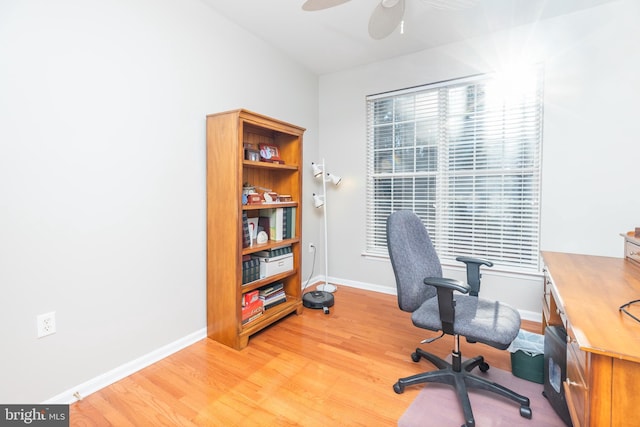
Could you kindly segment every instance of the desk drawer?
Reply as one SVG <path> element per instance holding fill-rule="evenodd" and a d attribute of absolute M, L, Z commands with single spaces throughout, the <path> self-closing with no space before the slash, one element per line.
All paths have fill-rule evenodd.
<path fill-rule="evenodd" d="M 543 310 L 544 320 L 547 324 L 542 326 L 553 326 L 564 325 L 565 322 L 563 310 L 561 303 L 557 297 L 557 292 L 551 276 L 545 267 L 544 274 L 544 281 Z"/>
<path fill-rule="evenodd" d="M 575 364 L 575 368 L 578 374 L 582 377 L 586 377 L 588 370 L 588 360 L 587 353 L 581 350 L 572 327 L 569 323 L 566 328 L 567 334 L 567 359 L 571 358 Z"/>
<path fill-rule="evenodd" d="M 625 241 L 625 257 L 633 261 L 640 263 L 640 245 L 636 244 L 633 242 L 626 240 Z"/>
<path fill-rule="evenodd" d="M 589 368 L 588 364 L 589 360 L 588 354 L 580 349 L 572 329 L 568 326 L 567 331 L 567 367 L 565 389 L 567 403 L 575 425 L 586 426 L 589 419 L 588 406 L 588 393 L 589 391 L 586 379 L 589 374 Z"/>
<path fill-rule="evenodd" d="M 543 284 L 544 288 L 543 287 L 544 293 L 545 304 L 548 308 L 549 307 L 551 302 L 551 292 L 552 282 L 550 277 L 548 273 L 545 268 L 544 273 L 544 280 Z"/>

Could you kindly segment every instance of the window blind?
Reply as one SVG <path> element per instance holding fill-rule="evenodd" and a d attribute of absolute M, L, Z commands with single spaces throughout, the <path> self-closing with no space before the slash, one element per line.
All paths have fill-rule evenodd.
<path fill-rule="evenodd" d="M 417 212 L 426 227 L 443 262 L 461 255 L 484 257 L 509 270 L 526 271 L 538 270 L 543 88 L 542 68 L 538 68 L 515 75 L 482 75 L 367 97 L 367 254 L 386 256 L 386 219 L 394 210 L 407 209 Z"/>

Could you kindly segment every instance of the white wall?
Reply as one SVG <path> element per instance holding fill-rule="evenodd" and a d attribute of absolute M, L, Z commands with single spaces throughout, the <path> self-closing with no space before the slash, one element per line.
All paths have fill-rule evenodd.
<path fill-rule="evenodd" d="M 0 289 L 0 379 L 0 403 L 40 402 L 186 336 L 202 333 L 206 325 L 205 114 L 243 107 L 306 127 L 305 158 L 317 157 L 317 77 L 245 31 L 228 22 L 198 0 L 3 0 L 0 4 Z M 37 340 L 35 315 L 50 311 L 57 311 L 57 334 Z M 311 239 L 318 233 L 304 221 Z M 305 259 L 304 273 L 311 270 Z"/>
<path fill-rule="evenodd" d="M 340 72 L 320 76 L 320 151 L 333 171 L 344 176 L 345 185 L 333 194 L 329 211 L 329 253 L 330 275 L 339 280 L 347 279 L 364 287 L 393 290 L 395 284 L 389 262 L 362 257 L 365 246 L 366 142 L 366 95 L 500 69 L 511 62 L 544 62 L 546 71 L 544 123 L 541 246 L 543 250 L 571 252 L 622 257 L 622 238 L 617 234 L 640 225 L 640 204 L 635 177 L 640 152 L 636 139 L 640 131 L 637 97 L 640 92 L 640 51 L 635 44 L 640 38 L 640 6 L 637 1 L 626 0 L 529 26 Z M 482 295 L 504 299 L 523 311 L 540 313 L 541 281 L 535 277 L 519 280 L 485 270 Z M 458 269 L 446 272 L 460 278 Z"/>
<path fill-rule="evenodd" d="M 0 301 L 0 403 L 39 402 L 189 335 L 201 333 L 205 325 L 205 114 L 243 107 L 306 127 L 304 163 L 325 157 L 329 169 L 345 178 L 340 190 L 329 193 L 330 275 L 352 285 L 393 292 L 393 275 L 388 262 L 361 257 L 365 239 L 365 95 L 494 69 L 513 54 L 545 61 L 546 75 L 542 229 L 542 249 L 621 256 L 622 240 L 616 234 L 636 227 L 639 204 L 631 171 L 637 163 L 638 149 L 633 137 L 640 133 L 635 100 L 639 90 L 640 54 L 634 43 L 640 38 L 639 7 L 634 0 L 624 0 L 541 24 L 320 77 L 319 97 L 317 78 L 253 36 L 226 21 L 198 0 L 61 0 L 5 0 L 0 3 L 0 288 L 3 292 Z M 506 275 L 484 273 L 483 295 L 505 298 L 523 311 L 540 311 L 539 279 L 513 281 Z M 305 243 L 313 241 L 320 248 L 314 274 L 323 274 L 321 212 L 304 206 Z M 51 310 L 57 311 L 58 334 L 36 340 L 35 316 Z M 303 277 L 311 272 L 311 257 L 304 256 Z M 305 191 L 320 188 L 306 174 Z M 460 269 L 448 272 L 462 278 Z"/>

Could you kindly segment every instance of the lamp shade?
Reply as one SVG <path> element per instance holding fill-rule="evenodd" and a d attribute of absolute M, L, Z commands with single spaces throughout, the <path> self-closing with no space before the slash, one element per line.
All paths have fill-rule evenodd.
<path fill-rule="evenodd" d="M 339 185 L 342 179 L 341 177 L 330 173 L 327 173 L 327 179 L 336 186 Z"/>
<path fill-rule="evenodd" d="M 323 172 L 322 168 L 318 165 L 317 164 L 312 162 L 312 168 L 314 177 L 320 177 Z"/>
<path fill-rule="evenodd" d="M 313 192 L 313 197 L 314 207 L 317 208 L 323 207 L 325 203 L 323 197 L 314 193 Z"/>

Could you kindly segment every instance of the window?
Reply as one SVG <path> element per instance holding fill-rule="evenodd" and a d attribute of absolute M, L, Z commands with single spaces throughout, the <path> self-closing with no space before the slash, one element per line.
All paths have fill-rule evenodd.
<path fill-rule="evenodd" d="M 392 212 L 402 209 L 412 210 L 418 214 L 427 228 L 443 264 L 461 255 L 484 257 L 506 270 L 532 272 L 539 270 L 539 230 L 542 123 L 542 69 L 519 71 L 515 79 L 505 74 L 483 75 L 367 97 L 368 134 L 367 221 L 367 255 L 386 255 L 386 219 Z"/>

